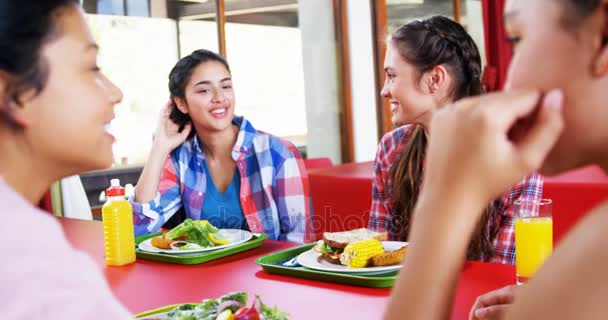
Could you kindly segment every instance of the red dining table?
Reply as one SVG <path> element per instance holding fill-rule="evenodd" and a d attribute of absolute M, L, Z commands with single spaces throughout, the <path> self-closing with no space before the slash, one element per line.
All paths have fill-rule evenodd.
<path fill-rule="evenodd" d="M 95 221 L 87 221 L 58 218 L 68 239 L 74 247 L 87 253 L 97 262 L 116 297 L 133 313 L 137 313 L 167 305 L 185 302 L 198 302 L 206 298 L 216 298 L 228 292 L 240 290 L 253 294 L 259 294 L 265 303 L 276 306 L 290 313 L 290 319 L 380 319 L 389 299 L 390 289 L 366 288 L 290 277 L 266 273 L 254 262 L 256 258 L 273 252 L 291 247 L 297 244 L 267 240 L 261 247 L 206 263 L 197 265 L 180 265 L 141 260 L 131 265 L 120 267 L 106 267 L 104 261 L 102 223 Z M 452 319 L 466 320 L 469 309 L 477 296 L 485 292 L 513 283 L 515 270 L 513 266 L 473 262 L 466 262 L 463 268 L 453 306 Z"/>

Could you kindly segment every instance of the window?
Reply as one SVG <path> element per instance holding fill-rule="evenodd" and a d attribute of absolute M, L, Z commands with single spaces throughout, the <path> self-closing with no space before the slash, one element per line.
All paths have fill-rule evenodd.
<path fill-rule="evenodd" d="M 108 76 L 123 92 L 123 100 L 115 109 L 115 119 L 112 124 L 117 140 L 114 146 L 115 164 L 121 166 L 143 165 L 149 151 L 152 135 L 157 124 L 158 112 L 168 99 L 167 76 L 170 70 L 177 60 L 176 24 L 171 19 L 89 15 L 87 19 L 94 36 L 100 47 L 98 61 L 101 68 Z"/>
<path fill-rule="evenodd" d="M 126 3 L 126 11 L 128 16 L 136 16 L 145 17 L 150 16 L 149 0 L 127 0 Z"/>
<path fill-rule="evenodd" d="M 111 170 L 87 173 L 80 176 L 95 218 L 99 218 L 100 193 L 108 187 L 111 178 L 120 178 L 123 185 L 128 183 L 136 184 L 141 171 L 141 165 L 145 162 L 151 146 L 153 133 L 157 124 L 159 110 L 168 99 L 167 76 L 178 57 L 177 42 L 177 28 L 174 20 L 163 18 L 150 18 L 87 14 L 87 21 L 95 39 L 100 47 L 98 63 L 103 72 L 123 91 L 123 100 L 114 110 L 115 118 L 111 126 L 117 140 L 113 147 L 114 155 L 114 165 Z"/>
<path fill-rule="evenodd" d="M 200 3 L 180 3 L 178 9 L 180 49 L 181 56 L 187 55 L 195 49 L 204 48 L 225 54 L 230 65 L 234 82 L 236 99 L 236 114 L 245 116 L 258 129 L 286 138 L 301 147 L 306 145 L 307 126 L 301 32 L 298 26 L 298 0 L 283 1 L 267 0 L 225 0 L 222 4 L 224 24 L 219 23 L 220 32 L 225 32 L 222 39 L 218 39 L 217 9 L 215 1 L 208 1 Z"/>
<path fill-rule="evenodd" d="M 302 44 L 302 38 L 298 23 L 298 1 L 286 1 L 281 5 L 275 5 L 266 0 L 248 1 L 246 5 L 238 5 L 239 1 L 226 1 L 226 44 L 228 61 L 231 65 L 237 99 L 237 113 L 242 114 L 252 121 L 253 125 L 257 128 L 288 139 L 298 146 L 305 146 L 307 130 Z"/>
<path fill-rule="evenodd" d="M 215 1 L 209 1 L 202 3 L 176 3 L 176 17 L 178 26 L 180 51 L 180 57 L 188 55 L 195 50 L 204 48 L 215 52 L 220 53 L 218 34 L 217 9 Z"/>
<path fill-rule="evenodd" d="M 459 2 L 461 1 L 447 0 L 386 0 L 386 5 L 388 28 L 388 33 L 390 34 L 395 31 L 398 27 L 415 19 L 428 17 L 434 15 L 441 15 L 449 17 L 461 22 L 464 26 L 467 18 L 463 19 L 466 15 L 466 6 L 461 9 L 465 9 L 465 10 L 461 12 L 459 17 L 455 17 L 455 12 L 456 6 L 461 7 L 458 5 L 455 6 L 455 2 Z"/>
<path fill-rule="evenodd" d="M 100 14 L 117 15 L 126 15 L 125 4 L 123 0 L 101 0 L 97 2 L 96 12 Z"/>
<path fill-rule="evenodd" d="M 83 0 L 82 4 L 86 12 L 92 14 L 117 15 L 146 17 L 150 16 L 150 6 L 149 0 Z"/>
<path fill-rule="evenodd" d="M 402 25 L 413 20 L 438 15 L 446 16 L 460 22 L 475 41 L 479 49 L 482 59 L 482 67 L 485 60 L 485 54 L 481 0 L 372 0 L 374 7 L 375 41 L 376 46 L 375 61 L 377 92 L 377 110 L 380 132 L 380 136 L 392 129 L 391 118 L 387 101 L 379 95 L 384 81 L 384 73 L 383 68 L 386 38 Z"/>

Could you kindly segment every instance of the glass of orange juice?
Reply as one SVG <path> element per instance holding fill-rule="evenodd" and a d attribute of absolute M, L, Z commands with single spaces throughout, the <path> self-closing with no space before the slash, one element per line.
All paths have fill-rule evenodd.
<path fill-rule="evenodd" d="M 514 202 L 515 222 L 515 236 L 516 268 L 517 284 L 521 284 L 527 282 L 547 258 L 551 255 L 553 246 L 552 200 L 547 199 L 540 200 L 517 200 Z"/>

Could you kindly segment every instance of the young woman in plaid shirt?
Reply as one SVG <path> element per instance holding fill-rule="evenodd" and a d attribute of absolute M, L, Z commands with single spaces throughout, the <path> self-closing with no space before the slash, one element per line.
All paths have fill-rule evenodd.
<path fill-rule="evenodd" d="M 482 94 L 480 57 L 476 45 L 461 25 L 445 17 L 437 16 L 425 20 L 412 22 L 401 27 L 392 36 L 388 44 L 385 62 L 386 81 L 381 95 L 390 100 L 393 124 L 397 127 L 382 138 L 375 158 L 372 203 L 369 225 L 369 229 L 388 232 L 391 240 L 407 241 L 411 223 L 411 217 L 420 191 L 428 136 L 432 131 L 429 125 L 432 114 L 441 106 L 465 97 Z M 542 176 L 533 173 L 521 181 L 509 192 L 489 204 L 467 251 L 467 259 L 515 264 L 513 201 L 517 199 L 540 199 L 542 195 Z"/>
<path fill-rule="evenodd" d="M 290 143 L 279 138 L 257 130 L 244 118 L 233 115 L 235 102 L 230 69 L 224 58 L 208 50 L 198 50 L 178 61 L 168 77 L 171 101 L 162 112 L 151 153 L 138 183 L 133 203 L 136 234 L 143 234 L 156 231 L 182 207 L 187 218 L 208 220 L 220 228 L 242 228 L 258 233 L 267 233 L 271 239 L 301 242 L 312 240 L 312 217 L 308 178 L 299 151 Z"/>

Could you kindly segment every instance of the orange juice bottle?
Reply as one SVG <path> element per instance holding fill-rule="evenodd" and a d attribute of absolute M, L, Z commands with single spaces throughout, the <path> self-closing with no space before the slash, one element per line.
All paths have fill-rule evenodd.
<path fill-rule="evenodd" d="M 118 179 L 111 179 L 111 185 L 106 191 L 107 200 L 102 209 L 102 215 L 104 231 L 105 259 L 108 266 L 121 266 L 135 262 L 135 245 L 132 206 L 125 198 L 125 189 L 121 187 Z"/>

